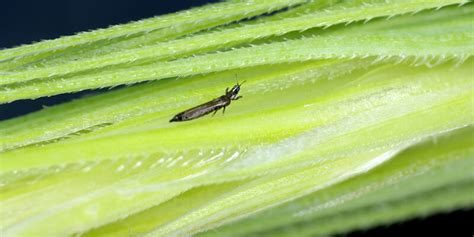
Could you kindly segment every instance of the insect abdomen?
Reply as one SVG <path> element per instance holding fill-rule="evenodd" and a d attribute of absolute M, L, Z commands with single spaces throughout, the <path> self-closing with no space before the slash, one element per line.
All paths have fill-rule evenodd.
<path fill-rule="evenodd" d="M 219 98 L 213 100 L 203 104 L 187 110 L 180 113 L 174 116 L 170 121 L 171 122 L 187 121 L 201 117 L 212 112 L 220 109 L 230 104 L 230 101 L 224 98 L 219 97 Z"/>

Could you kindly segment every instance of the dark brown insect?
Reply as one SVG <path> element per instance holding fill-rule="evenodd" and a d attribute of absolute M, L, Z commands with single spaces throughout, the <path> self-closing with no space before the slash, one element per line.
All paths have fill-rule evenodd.
<path fill-rule="evenodd" d="M 225 108 L 230 105 L 231 101 L 240 99 L 243 96 L 237 96 L 240 90 L 240 87 L 245 81 L 240 84 L 238 83 L 231 88 L 233 89 L 226 88 L 225 95 L 223 95 L 210 101 L 179 113 L 172 118 L 169 122 L 177 122 L 186 121 L 198 118 L 208 114 L 212 112 L 216 113 L 219 109 L 223 108 L 223 113 L 225 112 Z"/>

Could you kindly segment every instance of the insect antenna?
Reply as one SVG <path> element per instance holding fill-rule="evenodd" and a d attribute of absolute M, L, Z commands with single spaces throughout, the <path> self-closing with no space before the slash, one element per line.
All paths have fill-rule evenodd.
<path fill-rule="evenodd" d="M 236 82 L 236 85 L 240 86 L 239 87 L 243 85 L 246 81 L 247 80 L 242 81 L 242 83 L 240 83 L 238 82 L 236 74 L 234 74 L 234 78 Z"/>

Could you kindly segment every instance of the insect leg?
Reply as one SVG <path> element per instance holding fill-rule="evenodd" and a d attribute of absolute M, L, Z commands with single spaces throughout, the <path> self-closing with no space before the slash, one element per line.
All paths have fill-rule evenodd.
<path fill-rule="evenodd" d="M 214 111 L 212 115 L 213 116 L 217 113 L 218 109 L 214 110 Z"/>
<path fill-rule="evenodd" d="M 241 96 L 238 96 L 232 100 L 237 100 L 243 97 Z"/>
<path fill-rule="evenodd" d="M 226 107 L 224 105 L 223 110 L 223 115 L 225 112 Z"/>
<path fill-rule="evenodd" d="M 225 93 L 228 94 L 229 88 L 227 86 Z"/>

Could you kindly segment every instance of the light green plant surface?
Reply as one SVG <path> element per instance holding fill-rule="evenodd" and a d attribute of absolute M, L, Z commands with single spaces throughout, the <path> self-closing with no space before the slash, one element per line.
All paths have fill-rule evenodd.
<path fill-rule="evenodd" d="M 307 236 L 335 234 L 438 212 L 473 207 L 474 133 L 472 126 L 474 118 L 473 71 L 474 35 L 472 29 L 474 5 L 465 1 L 287 1 L 230 1 L 114 27 L 0 51 L 0 102 L 5 103 L 17 100 L 147 81 L 140 84 L 86 97 L 16 118 L 0 122 L 0 229 L 3 236 L 61 236 L 77 234 L 88 236 L 123 236 L 138 235 L 161 236 L 205 235 L 230 236 Z M 225 116 L 218 114 L 183 123 L 168 123 L 169 119 L 176 113 L 220 95 L 237 81 L 247 80 L 240 91 L 244 98 L 227 107 Z M 232 22 L 276 11 L 276 14 L 236 23 Z"/>

